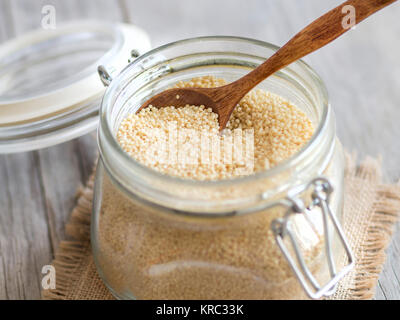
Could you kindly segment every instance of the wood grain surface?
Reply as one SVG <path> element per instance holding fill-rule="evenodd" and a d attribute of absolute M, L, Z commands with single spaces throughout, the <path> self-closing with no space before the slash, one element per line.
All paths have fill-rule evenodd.
<path fill-rule="evenodd" d="M 95 137 L 93 133 L 63 144 L 38 151 L 0 156 L 0 299 L 40 299 L 41 270 L 43 266 L 50 263 L 60 240 L 65 238 L 64 226 L 74 205 L 77 188 L 85 182 L 91 171 L 97 152 Z M 131 22 L 145 29 L 150 35 L 154 46 L 189 37 L 205 35 L 230 35 L 250 37 L 281 45 L 314 19 L 343 2 L 335 0 L 252 0 L 242 1 L 220 0 L 185 1 L 131 0 L 0 0 L 0 43 L 41 25 L 42 7 L 49 4 L 56 7 L 56 23 L 76 19 L 93 18 L 109 21 L 120 21 Z M 338 134 L 346 149 L 357 151 L 360 157 L 381 155 L 386 181 L 394 182 L 400 179 L 400 61 L 400 6 L 398 2 L 368 19 L 339 39 L 305 59 L 323 78 L 327 86 L 337 119 Z M 375 299 L 400 299 L 400 231 L 398 229 L 388 250 L 388 258 L 380 278 Z"/>

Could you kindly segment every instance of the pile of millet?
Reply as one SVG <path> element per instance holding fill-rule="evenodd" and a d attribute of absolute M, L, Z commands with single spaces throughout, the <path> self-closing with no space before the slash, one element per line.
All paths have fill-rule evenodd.
<path fill-rule="evenodd" d="M 275 299 L 304 298 L 303 291 L 278 248 L 270 227 L 272 221 L 285 213 L 284 207 L 236 217 L 214 218 L 190 218 L 158 212 L 143 206 L 131 199 L 104 174 L 102 202 L 96 239 L 95 258 L 105 282 L 119 298 L 154 299 Z M 235 109 L 227 126 L 228 132 L 239 128 L 254 130 L 254 169 L 250 174 L 271 168 L 296 153 L 312 136 L 314 129 L 311 122 L 303 112 L 286 100 L 274 94 L 260 90 L 253 90 L 246 95 Z M 146 133 L 156 128 L 168 135 L 168 122 L 176 121 L 178 129 L 184 127 L 200 130 L 205 129 L 217 139 L 225 139 L 219 134 L 218 117 L 204 106 L 175 107 L 159 108 L 154 107 L 143 110 L 137 114 L 130 114 L 122 121 L 116 138 L 123 149 L 136 160 L 164 174 L 199 180 L 214 180 L 234 178 L 237 174 L 235 164 L 216 163 L 211 166 L 200 161 L 193 166 L 183 166 L 178 163 L 159 163 L 156 159 L 146 156 L 146 151 L 158 138 Z M 303 253 L 313 272 L 318 270 L 322 239 L 319 234 L 314 234 L 314 243 Z M 224 80 L 206 76 L 179 83 L 175 87 L 213 87 L 225 84 Z M 294 224 L 300 232 L 306 224 L 300 214 Z M 313 230 L 306 230 L 309 239 Z"/>
<path fill-rule="evenodd" d="M 221 136 L 219 132 L 218 115 L 205 106 L 186 106 L 178 109 L 173 106 L 161 108 L 151 106 L 142 110 L 137 114 L 130 114 L 122 121 L 117 134 L 117 139 L 122 148 L 132 157 L 143 164 L 167 175 L 199 180 L 218 180 L 230 178 L 240 175 L 244 171 L 237 170 L 241 163 L 233 161 L 229 162 L 224 161 L 224 154 L 220 155 L 220 162 L 201 162 L 200 152 L 198 152 L 198 161 L 184 165 L 179 161 L 171 162 L 165 161 L 161 162 L 157 161 L 158 149 L 154 153 L 148 152 L 153 146 L 158 145 L 159 139 L 170 136 L 169 128 L 171 123 L 175 123 L 178 130 L 183 128 L 196 130 L 198 132 L 207 132 L 211 139 L 217 140 L 223 153 L 223 143 L 226 136 L 233 133 L 237 129 L 241 129 L 243 133 L 247 130 L 252 130 L 254 138 L 254 152 L 251 156 L 254 161 L 251 172 L 246 172 L 249 174 L 271 168 L 281 161 L 294 155 L 312 136 L 314 129 L 310 120 L 302 111 L 288 101 L 277 95 L 258 89 L 248 93 L 234 110 L 226 129 Z M 186 82 L 180 81 L 175 87 L 214 87 L 226 84 L 224 80 L 209 76 L 191 79 L 193 80 Z M 186 142 L 185 149 L 190 150 L 195 150 L 199 148 L 198 139 L 192 139 Z M 168 159 L 168 154 L 163 156 Z M 159 134 L 151 134 L 155 132 Z"/>

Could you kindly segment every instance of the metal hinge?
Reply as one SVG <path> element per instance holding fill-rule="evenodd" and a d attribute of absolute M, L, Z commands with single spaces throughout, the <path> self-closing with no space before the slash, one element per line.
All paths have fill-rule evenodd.
<path fill-rule="evenodd" d="M 320 208 L 322 213 L 323 228 L 325 249 L 330 275 L 330 280 L 323 285 L 319 284 L 311 272 L 306 263 L 296 240 L 290 226 L 290 216 L 297 214 L 305 214 L 305 206 L 303 201 L 297 195 L 298 191 L 295 196 L 291 195 L 287 197 L 285 202 L 288 209 L 283 217 L 274 220 L 271 225 L 272 230 L 274 233 L 276 242 L 308 296 L 313 299 L 318 299 L 324 296 L 328 296 L 334 293 L 338 283 L 354 266 L 354 257 L 344 233 L 336 216 L 332 211 L 329 205 L 330 196 L 333 192 L 333 188 L 330 182 L 325 178 L 319 177 L 314 179 L 309 183 L 297 189 L 303 192 L 313 187 L 312 196 L 312 205 Z M 340 272 L 337 272 L 334 259 L 331 240 L 332 240 L 329 228 L 329 221 L 331 222 L 338 235 L 347 256 L 348 264 L 344 266 Z M 295 257 L 292 257 L 284 241 L 285 236 L 289 239 L 294 252 Z M 297 265 L 295 262 L 295 258 L 297 259 Z"/>

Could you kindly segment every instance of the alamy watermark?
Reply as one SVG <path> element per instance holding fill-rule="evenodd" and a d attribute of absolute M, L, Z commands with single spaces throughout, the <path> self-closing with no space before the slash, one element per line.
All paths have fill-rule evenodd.
<path fill-rule="evenodd" d="M 53 290 L 56 289 L 56 270 L 54 266 L 50 265 L 44 265 L 41 271 L 44 275 L 41 282 L 42 288 L 45 290 L 49 290 L 49 289 Z"/>
<path fill-rule="evenodd" d="M 345 14 L 345 15 L 342 20 L 342 27 L 347 30 L 348 29 L 354 29 L 356 24 L 356 10 L 354 6 L 350 5 L 346 5 L 342 7 L 342 13 Z"/>
<path fill-rule="evenodd" d="M 46 5 L 42 7 L 41 14 L 42 14 L 41 25 L 43 29 L 56 29 L 56 8 L 52 5 Z"/>
<path fill-rule="evenodd" d="M 169 121 L 167 127 L 167 132 L 160 128 L 154 128 L 144 129 L 142 133 L 151 142 L 150 147 L 146 150 L 144 155 L 150 165 L 169 165 L 181 167 L 196 166 L 200 165 L 205 166 L 232 165 L 235 169 L 235 175 L 247 175 L 253 173 L 254 167 L 254 129 L 245 129 L 225 130 L 219 135 L 207 130 L 200 130 L 185 128 L 177 128 L 177 121 Z"/>

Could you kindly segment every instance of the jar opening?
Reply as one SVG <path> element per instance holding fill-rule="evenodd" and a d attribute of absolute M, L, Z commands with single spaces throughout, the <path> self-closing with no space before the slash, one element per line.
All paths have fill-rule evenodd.
<path fill-rule="evenodd" d="M 314 123 L 315 131 L 310 140 L 293 156 L 271 168 L 251 175 L 216 181 L 199 181 L 164 175 L 141 164 L 124 152 L 115 138 L 116 132 L 123 117 L 137 109 L 148 97 L 164 90 L 175 82 L 201 75 L 211 74 L 229 81 L 233 81 L 261 63 L 276 51 L 278 47 L 261 41 L 244 38 L 218 36 L 220 37 L 203 37 L 178 41 L 152 50 L 138 58 L 113 80 L 104 97 L 101 109 L 101 119 L 99 131 L 99 148 L 106 168 L 117 180 L 124 179 L 123 185 L 128 185 L 134 189 L 151 190 L 171 196 L 170 190 L 174 188 L 192 190 L 188 193 L 184 193 L 180 198 L 191 197 L 195 190 L 221 191 L 224 187 L 244 189 L 250 184 L 258 183 L 267 187 L 269 196 L 282 192 L 293 184 L 293 178 L 299 182 L 314 174 L 321 173 L 326 165 L 333 148 L 335 134 L 333 116 L 328 104 L 327 92 L 321 80 L 309 66 L 302 61 L 298 61 L 278 72 L 261 83 L 260 87 L 283 96 L 296 105 L 301 104 Z M 236 203 L 235 199 L 224 199 L 224 205 Z"/>

